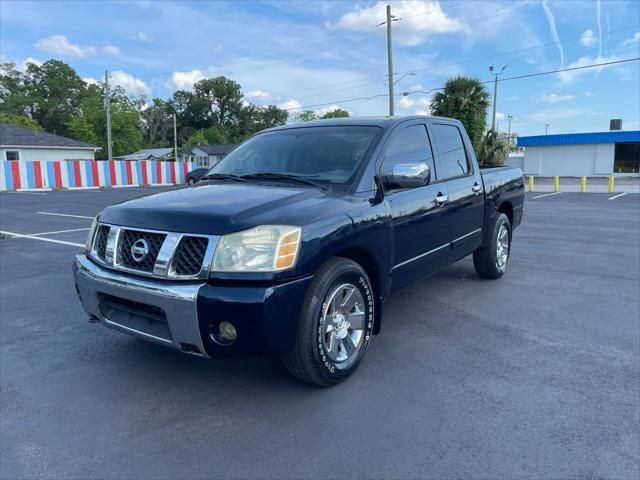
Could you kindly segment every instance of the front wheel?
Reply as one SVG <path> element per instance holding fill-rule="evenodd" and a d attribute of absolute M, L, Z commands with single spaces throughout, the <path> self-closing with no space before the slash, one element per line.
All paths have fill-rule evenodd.
<path fill-rule="evenodd" d="M 473 254 L 473 261 L 476 272 L 481 278 L 494 279 L 499 278 L 505 273 L 510 254 L 512 230 L 508 217 L 501 212 L 497 217 L 491 233 L 491 238 L 488 246 L 477 249 Z"/>
<path fill-rule="evenodd" d="M 299 321 L 299 329 L 294 351 L 284 357 L 285 366 L 296 377 L 305 382 L 325 387 L 334 385 L 344 380 L 355 371 L 364 356 L 372 334 L 374 311 L 374 294 L 369 278 L 360 265 L 346 258 L 335 257 L 326 262 L 319 270 L 311 284 L 305 298 Z"/>
<path fill-rule="evenodd" d="M 189 178 L 187 183 L 189 184 L 187 185 L 194 185 L 196 182 L 197 181 L 193 178 Z"/>

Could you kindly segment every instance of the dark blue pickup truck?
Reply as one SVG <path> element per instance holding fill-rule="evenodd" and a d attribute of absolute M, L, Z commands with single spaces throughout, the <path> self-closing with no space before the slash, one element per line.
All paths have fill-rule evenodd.
<path fill-rule="evenodd" d="M 270 352 L 281 354 L 288 369 L 299 379 L 321 386 L 331 386 L 347 378 L 359 365 L 373 336 L 381 331 L 383 304 L 394 291 L 472 253 L 476 272 L 483 278 L 499 278 L 507 268 L 513 234 L 523 215 L 524 187 L 522 172 L 516 168 L 480 169 L 463 124 L 450 118 L 417 117 L 335 119 L 274 128 L 255 135 L 234 150 L 196 184 L 110 206 L 96 217 L 87 240 L 86 251 L 75 258 L 73 271 L 80 300 L 87 313 L 111 328 L 194 355 L 216 357 Z"/>

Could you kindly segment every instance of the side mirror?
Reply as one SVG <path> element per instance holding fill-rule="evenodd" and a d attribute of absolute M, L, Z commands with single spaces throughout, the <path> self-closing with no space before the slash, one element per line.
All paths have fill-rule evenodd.
<path fill-rule="evenodd" d="M 413 188 L 428 185 L 430 181 L 431 173 L 429 166 L 425 163 L 422 162 L 418 163 L 401 163 L 394 165 L 391 176 L 385 178 L 385 184 L 388 188 L 399 189 Z"/>

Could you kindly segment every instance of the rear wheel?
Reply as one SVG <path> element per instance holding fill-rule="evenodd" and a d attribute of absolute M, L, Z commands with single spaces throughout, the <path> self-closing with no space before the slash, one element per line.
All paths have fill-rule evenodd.
<path fill-rule="evenodd" d="M 187 183 L 190 185 L 192 185 L 196 183 L 196 181 L 193 177 L 189 178 Z"/>
<path fill-rule="evenodd" d="M 474 266 L 477 274 L 482 278 L 493 279 L 499 278 L 505 273 L 510 254 L 512 230 L 508 217 L 501 212 L 496 219 L 492 229 L 491 238 L 488 246 L 476 250 L 473 255 Z"/>
<path fill-rule="evenodd" d="M 374 296 L 370 281 L 365 271 L 356 263 L 348 259 L 337 257 L 331 259 L 320 268 L 307 292 L 300 317 L 298 335 L 294 351 L 284 357 L 285 366 L 294 376 L 303 381 L 320 386 L 331 386 L 341 382 L 354 372 L 364 356 L 372 334 L 374 307 Z"/>

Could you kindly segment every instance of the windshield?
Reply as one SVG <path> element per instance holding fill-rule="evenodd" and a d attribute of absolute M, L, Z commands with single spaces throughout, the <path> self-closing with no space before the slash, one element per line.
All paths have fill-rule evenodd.
<path fill-rule="evenodd" d="M 269 173 L 296 176 L 327 184 L 346 185 L 353 183 L 359 168 L 374 138 L 381 130 L 377 127 L 347 126 L 338 127 L 315 127 L 295 128 L 259 134 L 237 147 L 207 173 L 207 174 L 246 175 Z"/>

